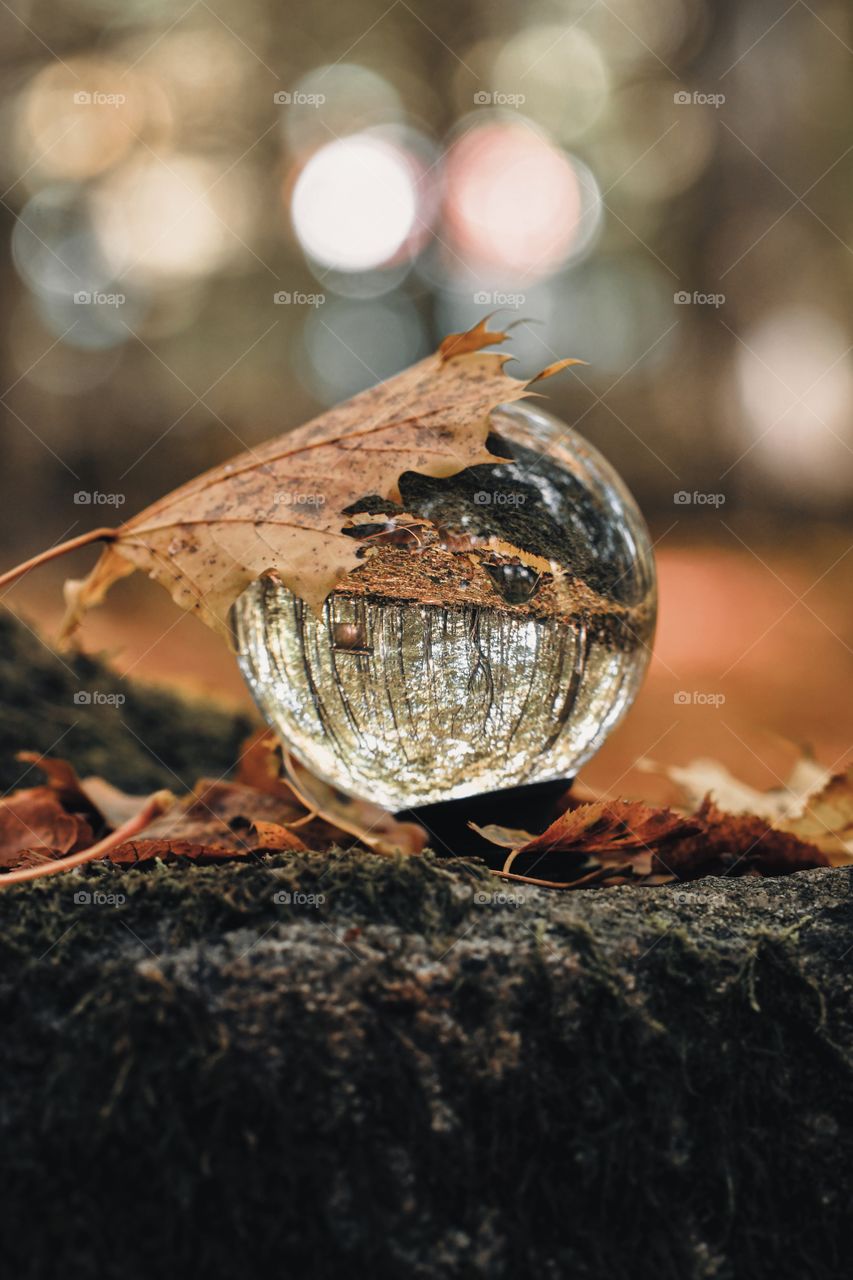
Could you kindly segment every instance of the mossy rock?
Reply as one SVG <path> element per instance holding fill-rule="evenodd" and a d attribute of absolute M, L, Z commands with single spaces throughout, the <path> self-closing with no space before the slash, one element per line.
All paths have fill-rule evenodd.
<path fill-rule="evenodd" d="M 279 855 L 263 863 L 153 866 L 126 871 L 101 866 L 0 892 L 0 1068 L 0 1194 L 4 1272 L 21 1280 L 148 1280 L 161 1273 L 192 1280 L 274 1275 L 314 1280 L 356 1276 L 424 1280 L 564 1280 L 836 1280 L 853 1268 L 853 979 L 853 874 L 847 870 L 805 872 L 782 880 L 706 880 L 678 888 L 623 888 L 562 894 L 502 884 L 481 865 L 426 856 L 399 861 L 366 853 Z"/>
<path fill-rule="evenodd" d="M 436 860 L 329 854 L 277 857 L 265 865 L 183 866 L 123 872 L 100 869 L 3 892 L 0 973 L 3 1245 L 10 1275 L 148 1279 L 162 1269 L 183 1277 L 296 1276 L 621 1278 L 834 1277 L 850 1273 L 853 1082 L 851 983 L 845 954 L 853 945 L 850 871 L 805 872 L 783 881 L 705 881 L 677 890 L 624 888 L 560 896 L 526 889 L 523 903 L 481 868 Z"/>
<path fill-rule="evenodd" d="M 143 794 L 163 786 L 177 792 L 190 789 L 199 775 L 219 776 L 230 770 L 239 753 L 239 744 L 251 730 L 250 719 L 197 700 L 186 700 L 170 692 L 122 679 L 104 663 L 84 655 L 56 654 L 37 633 L 10 614 L 0 611 L 0 789 L 32 784 L 41 778 L 27 771 L 27 783 L 20 782 L 24 769 L 14 756 L 20 750 L 43 752 L 72 760 L 79 774 L 97 774 L 130 791 Z"/>

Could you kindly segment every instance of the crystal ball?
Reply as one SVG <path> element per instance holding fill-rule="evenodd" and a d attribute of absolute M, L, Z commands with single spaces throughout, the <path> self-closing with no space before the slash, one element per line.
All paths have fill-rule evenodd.
<path fill-rule="evenodd" d="M 489 451 L 505 461 L 471 467 L 444 480 L 407 472 L 399 480 L 402 506 L 368 495 L 352 509 L 365 521 L 352 530 L 365 549 L 363 564 L 339 584 L 318 616 L 271 574 L 246 588 L 232 610 L 240 667 L 263 716 L 306 767 L 343 791 L 367 797 L 394 810 L 570 776 L 591 757 L 633 702 L 648 662 L 656 614 L 655 570 L 648 531 L 632 497 L 610 464 L 576 431 L 547 413 L 525 403 L 497 408 L 490 417 Z"/>

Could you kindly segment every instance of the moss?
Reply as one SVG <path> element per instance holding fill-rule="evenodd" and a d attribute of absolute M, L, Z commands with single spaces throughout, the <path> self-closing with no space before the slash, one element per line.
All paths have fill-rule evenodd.
<path fill-rule="evenodd" d="M 0 896 L 4 1210 L 16 1227 L 2 1247 L 18 1277 L 65 1275 L 147 1277 L 165 1261 L 185 1276 L 283 1273 L 333 1278 L 354 1270 L 382 1277 L 559 1277 L 837 1276 L 850 1264 L 852 1074 L 849 980 L 836 961 L 853 939 L 849 872 L 815 872 L 777 882 L 721 881 L 708 908 L 708 881 L 676 891 L 621 889 L 562 896 L 525 889 L 522 905 L 477 865 L 332 854 L 280 856 L 263 865 L 91 871 Z M 75 892 L 124 897 L 114 905 L 74 902 Z"/>
<path fill-rule="evenodd" d="M 59 656 L 9 614 L 0 613 L 0 786 L 4 790 L 18 785 L 24 768 L 15 760 L 15 753 L 22 749 L 58 754 L 73 761 L 80 774 L 94 773 L 107 777 L 116 785 L 140 793 L 163 786 L 174 790 L 189 789 L 200 774 L 219 776 L 232 768 L 241 742 L 250 730 L 249 718 L 224 711 L 210 704 L 185 700 L 169 692 L 124 681 L 100 661 L 84 656 Z M 100 700 L 86 702 L 74 701 L 82 695 Z"/>

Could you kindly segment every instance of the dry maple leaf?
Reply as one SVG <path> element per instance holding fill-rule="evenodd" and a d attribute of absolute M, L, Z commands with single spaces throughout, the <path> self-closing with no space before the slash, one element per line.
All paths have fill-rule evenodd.
<path fill-rule="evenodd" d="M 578 874 L 568 881 L 533 880 L 529 874 L 521 878 L 556 887 L 586 887 L 606 877 L 647 876 L 652 874 L 654 853 L 678 837 L 692 836 L 701 830 L 700 823 L 666 809 L 653 808 L 638 802 L 602 800 L 580 805 L 563 813 L 539 836 L 495 827 L 476 828 L 485 838 L 511 849 L 500 874 L 508 875 L 517 858 L 523 857 L 530 872 L 547 856 L 550 867 L 554 865 L 553 855 L 562 855 L 559 862 Z"/>
<path fill-rule="evenodd" d="M 653 867 L 660 872 L 674 875 L 681 879 L 692 879 L 711 874 L 746 874 L 777 875 L 829 865 L 829 858 L 815 845 L 788 832 L 776 829 L 766 819 L 754 814 L 734 814 L 723 812 L 707 796 L 692 820 L 701 826 L 698 834 L 685 834 L 654 854 Z"/>
<path fill-rule="evenodd" d="M 698 759 L 683 767 L 657 765 L 647 760 L 642 766 L 646 771 L 662 773 L 676 783 L 688 803 L 695 806 L 706 796 L 713 800 L 719 814 L 760 817 L 776 832 L 794 837 L 809 846 L 818 848 L 835 867 L 853 862 L 853 765 L 834 775 L 809 757 L 801 757 L 782 786 L 763 792 L 739 781 L 723 766 L 714 760 Z"/>
<path fill-rule="evenodd" d="M 48 785 L 18 791 L 0 801 L 0 867 L 11 868 L 31 860 L 32 856 L 58 858 L 93 843 L 93 831 L 85 817 L 65 811 L 57 793 Z"/>
<path fill-rule="evenodd" d="M 229 608 L 246 587 L 265 572 L 272 572 L 317 612 L 334 587 L 361 563 L 359 542 L 344 532 L 346 510 L 368 495 L 399 502 L 398 478 L 407 470 L 442 479 L 474 465 L 501 461 L 486 449 L 491 410 L 526 395 L 531 384 L 581 360 L 558 361 L 530 380 L 518 380 L 503 372 L 509 356 L 481 350 L 506 338 L 483 321 L 465 334 L 450 335 L 434 355 L 295 429 L 193 479 L 115 530 L 99 529 L 46 552 L 0 578 L 0 586 L 38 564 L 94 540 L 109 543 L 89 577 L 66 585 L 67 612 L 62 635 L 70 635 L 87 609 L 100 602 L 114 582 L 140 568 L 167 588 L 178 605 L 194 612 L 232 643 Z"/>
<path fill-rule="evenodd" d="M 772 826 L 766 819 L 754 814 L 723 813 L 707 796 L 696 813 L 690 816 L 636 802 L 600 801 L 583 804 L 564 813 L 539 836 L 497 827 L 475 828 L 486 838 L 510 851 L 499 874 L 557 888 L 573 888 L 620 883 L 639 877 L 649 885 L 716 874 L 748 874 L 775 875 L 829 865 L 830 859 L 815 844 Z M 533 878 L 532 873 L 547 858 L 546 869 L 564 868 L 572 877 L 564 880 Z M 521 877 L 510 871 L 518 858 L 522 858 L 527 873 Z"/>
<path fill-rule="evenodd" d="M 650 807 L 639 802 L 603 800 L 579 806 L 564 813 L 541 834 L 522 846 L 519 852 L 535 854 L 553 852 L 577 852 L 587 854 L 613 854 L 660 844 L 676 835 L 695 830 L 696 823 L 669 810 Z"/>

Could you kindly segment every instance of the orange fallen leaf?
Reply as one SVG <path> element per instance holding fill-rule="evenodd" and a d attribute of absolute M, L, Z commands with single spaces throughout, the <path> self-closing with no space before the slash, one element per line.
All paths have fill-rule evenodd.
<path fill-rule="evenodd" d="M 90 825 L 83 816 L 66 812 L 56 792 L 47 785 L 18 791 L 0 801 L 0 866 L 10 868 L 19 865 L 22 859 L 29 861 L 35 856 L 59 857 L 92 843 L 94 836 Z"/>
<path fill-rule="evenodd" d="M 54 791 L 66 812 L 77 812 L 85 815 L 93 828 L 117 828 L 143 809 L 150 797 L 145 795 L 128 795 L 99 777 L 90 777 L 81 781 L 70 762 L 58 757 L 52 757 L 29 751 L 18 751 L 16 759 L 36 767 L 46 775 L 49 787 Z"/>
<path fill-rule="evenodd" d="M 331 825 L 356 837 L 360 842 L 378 853 L 389 854 L 401 853 L 411 855 L 421 853 L 427 844 L 427 832 L 417 823 L 400 821 L 387 811 L 367 800 L 344 793 L 314 775 L 286 750 L 282 751 L 284 763 L 289 781 L 307 808 L 321 816 Z"/>
<path fill-rule="evenodd" d="M 664 883 L 672 879 L 687 880 L 710 874 L 751 874 L 774 875 L 829 865 L 829 858 L 816 845 L 776 828 L 756 814 L 724 814 L 707 796 L 697 812 L 690 816 L 636 802 L 600 801 L 582 804 L 564 813 L 539 836 L 493 827 L 475 828 L 486 838 L 510 851 L 499 874 L 560 889 L 619 883 L 637 877 L 648 883 Z M 520 857 L 526 872 L 520 876 L 511 870 Z M 543 862 L 552 875 L 533 876 Z"/>
<path fill-rule="evenodd" d="M 789 776 L 781 786 L 762 792 L 741 782 L 716 760 L 698 759 L 685 766 L 662 766 L 646 761 L 642 766 L 646 771 L 661 773 L 668 777 L 679 787 L 687 802 L 697 805 L 707 794 L 721 814 L 746 815 L 763 818 L 774 831 L 787 834 L 821 850 L 831 865 L 839 866 L 853 863 L 853 764 L 833 775 L 810 757 L 804 756 L 796 762 Z"/>
<path fill-rule="evenodd" d="M 232 642 L 229 614 L 232 605 L 249 583 L 271 572 L 316 611 L 339 582 L 363 563 L 364 546 L 348 530 L 347 513 L 369 496 L 399 502 L 398 478 L 406 471 L 443 479 L 471 466 L 507 460 L 493 456 L 486 447 L 492 409 L 523 397 L 534 383 L 582 360 L 557 360 L 530 380 L 515 379 L 503 371 L 509 355 L 483 352 L 482 347 L 504 341 L 507 335 L 481 322 L 466 334 L 451 334 L 435 354 L 296 429 L 207 472 L 158 501 L 117 529 L 99 529 L 48 551 L 0 577 L 1 587 L 35 566 L 94 540 L 109 544 L 86 579 L 66 583 L 67 611 L 61 634 L 70 636 L 87 609 L 100 602 L 114 582 L 140 568 L 167 588 L 178 605 L 193 612 Z M 300 500 L 307 492 L 313 496 L 310 504 Z"/>
<path fill-rule="evenodd" d="M 565 812 L 540 835 L 534 837 L 519 848 L 519 852 L 535 854 L 573 852 L 615 856 L 629 850 L 645 849 L 671 839 L 675 835 L 698 830 L 698 825 L 671 810 L 654 808 L 638 802 L 604 800 L 582 805 Z"/>

